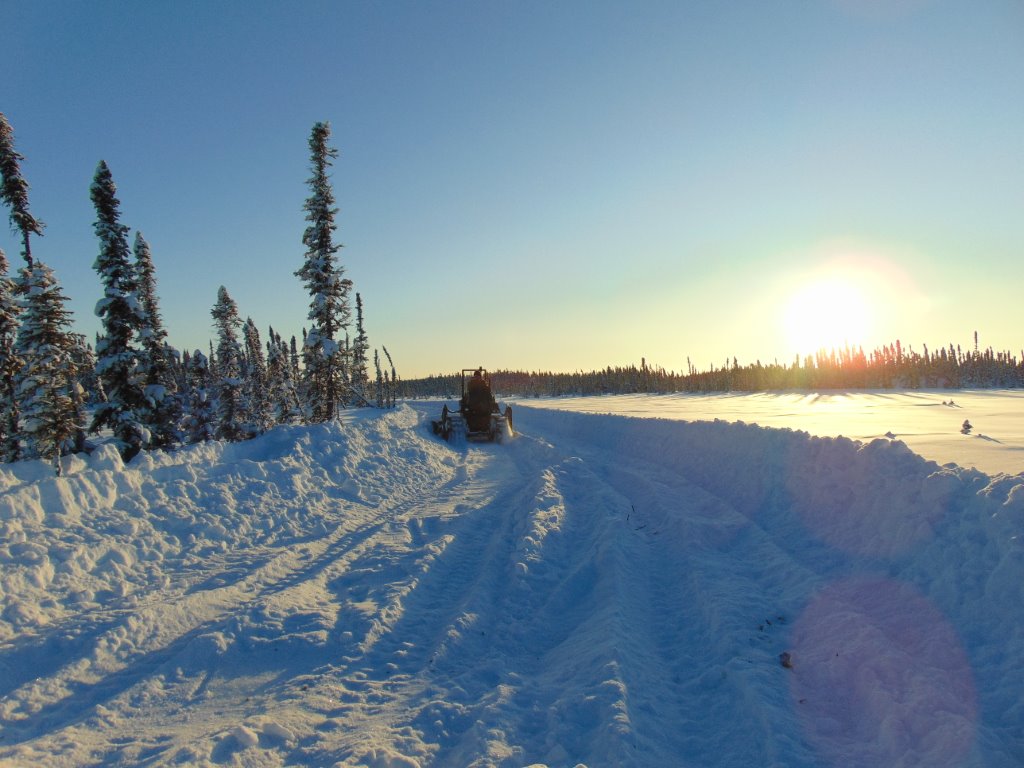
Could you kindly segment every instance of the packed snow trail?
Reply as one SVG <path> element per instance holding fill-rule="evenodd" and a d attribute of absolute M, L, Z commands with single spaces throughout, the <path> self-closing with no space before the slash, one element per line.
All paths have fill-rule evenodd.
<path fill-rule="evenodd" d="M 890 440 L 867 444 L 722 422 L 690 424 L 517 409 L 518 436 L 509 444 L 450 447 L 428 433 L 436 404 L 352 414 L 344 425 L 280 428 L 247 444 L 216 444 L 139 457 L 126 467 L 109 451 L 73 463 L 59 479 L 34 462 L 0 468 L 0 763 L 13 765 L 610 766 L 1012 766 L 1024 761 L 1022 698 L 1016 661 L 1024 648 L 1023 479 L 936 466 Z"/>

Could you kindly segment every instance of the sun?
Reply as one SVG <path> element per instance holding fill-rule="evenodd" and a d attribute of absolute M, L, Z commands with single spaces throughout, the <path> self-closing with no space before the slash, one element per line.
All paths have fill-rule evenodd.
<path fill-rule="evenodd" d="M 871 330 L 874 313 L 870 300 L 864 289 L 853 279 L 839 275 L 815 278 L 801 286 L 790 296 L 784 307 L 783 324 L 786 337 L 793 350 L 802 355 L 812 354 L 822 349 L 827 350 L 864 344 Z"/>

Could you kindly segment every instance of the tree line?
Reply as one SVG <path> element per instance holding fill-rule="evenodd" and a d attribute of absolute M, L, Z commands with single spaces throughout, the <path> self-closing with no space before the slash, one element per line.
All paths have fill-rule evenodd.
<path fill-rule="evenodd" d="M 973 349 L 966 351 L 954 343 L 930 351 L 926 345 L 920 352 L 903 346 L 899 340 L 866 354 L 861 347 L 823 350 L 813 355 L 798 357 L 790 364 L 756 362 L 741 366 L 736 358 L 726 359 L 721 366 L 701 372 L 688 362 L 686 372 L 671 371 L 642 359 L 640 364 L 569 373 L 498 370 L 491 373 L 496 391 L 505 396 L 537 397 L 643 393 L 692 393 L 773 391 L 819 389 L 917 389 L 1024 388 L 1024 352 L 1019 359 L 1008 351 L 980 350 L 975 332 Z M 435 397 L 458 398 L 460 388 L 460 374 L 452 373 L 400 381 L 398 385 L 399 395 L 408 398 Z"/>
<path fill-rule="evenodd" d="M 243 320 L 226 287 L 220 286 L 211 314 L 217 338 L 207 351 L 180 352 L 170 345 L 160 312 L 155 270 L 149 243 L 138 230 L 129 246 L 130 229 L 121 222 L 120 205 L 111 171 L 104 161 L 99 162 L 90 189 L 99 249 L 94 265 L 103 291 L 95 309 L 103 327 L 92 346 L 72 328 L 72 314 L 53 270 L 32 254 L 32 238 L 42 237 L 45 225 L 29 211 L 29 186 L 20 169 L 24 157 L 16 151 L 13 131 L 5 115 L 0 112 L 0 201 L 8 207 L 11 230 L 20 236 L 23 265 L 13 276 L 5 253 L 0 248 L 0 461 L 40 458 L 51 461 L 60 474 L 60 456 L 92 449 L 96 434 L 114 443 L 126 461 L 143 450 L 162 449 L 214 439 L 233 441 L 249 439 L 276 425 L 332 421 L 344 407 L 394 406 L 398 376 L 385 347 L 386 365 L 374 350 L 372 377 L 361 295 L 355 292 L 355 318 L 352 330 L 352 281 L 345 277 L 334 238 L 336 209 L 328 172 L 338 151 L 329 145 L 330 124 L 317 122 L 310 133 L 310 195 L 305 202 L 304 262 L 296 272 L 310 294 L 309 327 L 287 341 L 271 327 L 264 342 L 251 318 Z"/>

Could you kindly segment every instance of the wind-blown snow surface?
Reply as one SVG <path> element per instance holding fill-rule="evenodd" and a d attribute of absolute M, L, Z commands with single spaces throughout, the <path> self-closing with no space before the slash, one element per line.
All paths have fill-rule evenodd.
<path fill-rule="evenodd" d="M 879 437 L 899 438 L 917 453 L 938 462 L 975 467 L 990 474 L 1024 472 L 1024 390 L 880 390 L 876 391 L 778 392 L 700 394 L 678 393 L 659 395 L 617 395 L 540 399 L 529 402 L 563 410 L 674 419 L 743 421 L 763 426 L 798 429 L 822 436 L 844 436 L 866 442 Z M 960 432 L 965 419 L 973 425 L 968 434 Z"/>
<path fill-rule="evenodd" d="M 436 403 L 354 415 L 344 424 L 277 429 L 248 443 L 207 445 L 138 457 L 126 467 L 109 449 L 69 463 L 62 479 L 37 462 L 0 467 L 0 761 L 3 765 L 514 766 L 1018 766 L 1024 763 L 1024 478 L 934 464 L 888 438 L 866 443 L 735 423 L 665 421 L 516 408 L 518 436 L 507 444 L 451 448 L 427 433 Z"/>

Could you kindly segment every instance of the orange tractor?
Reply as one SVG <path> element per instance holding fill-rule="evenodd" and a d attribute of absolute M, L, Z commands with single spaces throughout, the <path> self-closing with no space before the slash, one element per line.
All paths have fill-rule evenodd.
<path fill-rule="evenodd" d="M 483 368 L 462 370 L 461 393 L 458 410 L 451 410 L 446 403 L 443 408 L 440 420 L 432 421 L 433 432 L 452 444 L 467 441 L 495 441 L 502 442 L 513 435 L 511 405 L 501 411 L 493 395 L 490 377 Z"/>

